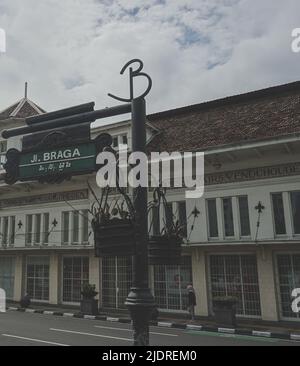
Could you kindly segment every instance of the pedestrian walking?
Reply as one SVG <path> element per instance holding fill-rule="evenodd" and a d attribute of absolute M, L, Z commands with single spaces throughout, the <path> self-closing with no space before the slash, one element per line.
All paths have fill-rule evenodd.
<path fill-rule="evenodd" d="M 196 298 L 195 291 L 191 283 L 187 286 L 188 296 L 188 310 L 190 314 L 192 322 L 195 318 L 195 311 L 194 309 L 196 305 Z"/>
<path fill-rule="evenodd" d="M 31 301 L 30 297 L 28 293 L 27 293 L 21 298 L 20 303 L 21 308 L 26 308 L 30 306 L 31 302 Z"/>

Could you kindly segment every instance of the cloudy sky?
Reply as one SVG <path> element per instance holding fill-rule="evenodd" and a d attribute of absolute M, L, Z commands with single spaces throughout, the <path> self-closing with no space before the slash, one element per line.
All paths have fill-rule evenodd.
<path fill-rule="evenodd" d="M 7 53 L 0 55 L 0 111 L 23 96 L 25 80 L 29 83 L 29 98 L 48 111 L 95 100 L 97 108 L 115 105 L 114 101 L 107 96 L 108 92 L 128 97 L 128 73 L 121 76 L 119 72 L 124 63 L 133 58 L 141 58 L 144 62 L 145 70 L 153 78 L 153 88 L 148 98 L 148 112 L 155 112 L 293 81 L 300 79 L 300 53 L 291 52 L 292 29 L 300 26 L 300 0 L 99 0 L 0 0 L 0 28 L 5 29 L 7 36 Z M 141 78 L 135 82 L 136 91 L 142 90 L 145 84 Z"/>

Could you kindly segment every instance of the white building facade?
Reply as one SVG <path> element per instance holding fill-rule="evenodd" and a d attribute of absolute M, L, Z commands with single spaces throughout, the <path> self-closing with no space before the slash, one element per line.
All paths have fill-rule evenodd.
<path fill-rule="evenodd" d="M 291 310 L 292 290 L 300 286 L 300 106 L 300 87 L 298 83 L 288 85 L 148 116 L 148 141 L 150 151 L 205 151 L 205 194 L 197 200 L 185 200 L 185 189 L 169 189 L 168 194 L 169 207 L 182 224 L 186 223 L 186 237 L 183 247 L 182 266 L 163 265 L 150 267 L 149 278 L 151 288 L 161 311 L 186 312 L 187 299 L 186 285 L 193 282 L 197 298 L 196 315 L 205 317 L 213 315 L 212 302 L 214 296 L 232 295 L 239 297 L 238 312 L 240 317 L 274 321 L 283 320 L 298 321 L 300 316 Z M 76 176 L 60 185 L 47 185 L 36 182 L 17 183 L 11 186 L 2 184 L 0 190 L 0 287 L 4 288 L 9 299 L 16 301 L 25 293 L 29 293 L 33 301 L 49 304 L 79 304 L 83 283 L 96 284 L 100 306 L 105 309 L 124 309 L 124 301 L 130 288 L 132 276 L 132 257 L 112 257 L 100 259 L 95 257 L 90 215 L 88 211 L 94 199 L 88 188 L 87 181 L 99 195 L 100 190 L 96 185 L 95 174 Z M 15 107 L 0 113 L 1 130 L 24 124 L 24 117 L 44 112 L 32 102 L 26 100 Z M 105 131 L 112 135 L 114 148 L 123 142 L 131 146 L 130 123 L 126 121 L 92 130 L 93 137 Z M 163 208 L 152 213 L 156 226 L 163 225 L 166 219 Z M 21 148 L 19 139 L 0 141 L 2 152 L 13 146 Z M 200 213 L 196 219 L 190 214 L 196 206 Z"/>

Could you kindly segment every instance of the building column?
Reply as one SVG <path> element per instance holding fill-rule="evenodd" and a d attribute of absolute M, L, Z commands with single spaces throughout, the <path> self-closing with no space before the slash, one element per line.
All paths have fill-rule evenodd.
<path fill-rule="evenodd" d="M 13 300 L 19 302 L 22 296 L 23 275 L 23 256 L 21 255 L 16 255 L 15 258 L 15 267 L 14 286 L 14 291 Z"/>
<path fill-rule="evenodd" d="M 49 303 L 52 304 L 58 304 L 59 294 L 59 258 L 57 254 L 51 254 L 50 256 L 49 269 Z"/>
<path fill-rule="evenodd" d="M 205 255 L 204 251 L 199 248 L 195 248 L 192 252 L 192 268 L 193 286 L 195 290 L 196 296 L 196 301 L 195 314 L 199 316 L 208 316 L 209 312 L 208 310 L 207 287 L 207 281 L 206 268 Z"/>
<path fill-rule="evenodd" d="M 262 320 L 274 321 L 278 321 L 278 316 L 276 296 L 276 291 L 275 276 L 273 264 L 272 250 L 262 247 L 257 250 L 257 265 L 259 286 L 261 307 L 261 312 Z"/>
<path fill-rule="evenodd" d="M 98 292 L 98 296 L 97 294 L 96 299 L 101 300 L 102 296 L 100 296 L 101 291 L 100 284 L 100 266 L 99 264 L 100 260 L 99 258 L 94 256 L 94 251 L 91 251 L 89 255 L 89 283 L 95 285 L 96 285 L 96 291 Z M 101 306 L 100 302 L 99 305 L 100 306 Z"/>

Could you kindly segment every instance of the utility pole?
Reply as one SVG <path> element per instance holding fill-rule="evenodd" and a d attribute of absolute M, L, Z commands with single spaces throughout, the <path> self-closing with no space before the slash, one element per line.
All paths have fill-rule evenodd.
<path fill-rule="evenodd" d="M 133 189 L 133 200 L 136 218 L 137 229 L 136 242 L 136 253 L 133 258 L 133 280 L 132 287 L 125 303 L 129 310 L 133 322 L 134 338 L 134 346 L 149 346 L 149 321 L 155 305 L 154 298 L 150 290 L 148 280 L 148 222 L 147 211 L 148 191 L 147 187 L 138 187 Z M 146 152 L 146 115 L 145 102 L 144 98 L 137 98 L 132 100 L 132 152 Z"/>

